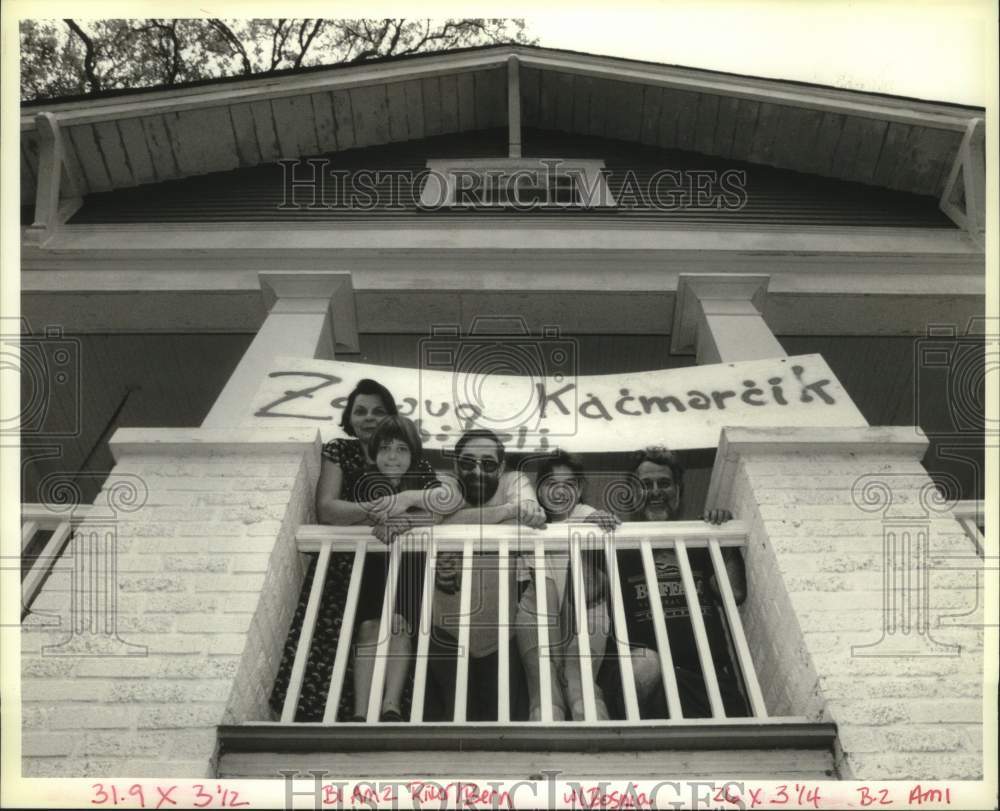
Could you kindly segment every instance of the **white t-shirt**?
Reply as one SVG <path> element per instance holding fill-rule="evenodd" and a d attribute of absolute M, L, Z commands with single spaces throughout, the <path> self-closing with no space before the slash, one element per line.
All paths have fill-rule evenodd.
<path fill-rule="evenodd" d="M 555 590 L 558 605 L 562 605 L 566 589 L 566 585 L 569 567 L 569 556 L 567 552 L 546 553 L 546 578 Z M 564 521 L 548 524 L 548 530 L 550 534 L 558 533 L 561 528 L 567 528 L 570 524 L 582 521 L 597 511 L 594 507 L 582 503 L 578 503 Z M 533 580 L 534 560 L 534 555 L 526 555 L 519 559 L 519 580 Z"/>
<path fill-rule="evenodd" d="M 477 658 L 494 653 L 498 648 L 499 598 L 499 556 L 495 553 L 476 553 L 473 558 L 472 569 L 470 611 L 470 655 Z M 511 471 L 502 474 L 495 494 L 481 506 L 486 509 L 520 501 L 536 501 L 534 490 L 528 477 L 521 472 Z M 460 623 L 460 589 L 450 593 L 436 588 L 433 601 L 432 624 L 458 638 Z M 514 633 L 513 619 L 515 615 L 517 595 L 516 580 L 521 577 L 516 554 L 512 554 L 504 576 L 508 577 L 508 592 L 509 598 L 507 639 Z M 462 569 L 462 555 L 456 551 L 439 554 L 436 565 L 440 572 L 444 568 Z M 457 479 L 450 474 L 440 474 L 439 478 L 444 486 L 459 487 Z M 506 524 L 517 523 L 515 518 L 500 522 Z M 464 504 L 462 509 L 475 509 L 472 505 Z M 478 523 L 470 519 L 469 524 Z"/>

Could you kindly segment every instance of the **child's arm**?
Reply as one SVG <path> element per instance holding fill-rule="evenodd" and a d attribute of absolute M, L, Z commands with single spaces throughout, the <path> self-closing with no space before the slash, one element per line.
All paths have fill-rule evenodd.
<path fill-rule="evenodd" d="M 436 516 L 446 516 L 454 513 L 462 506 L 463 500 L 458 482 L 449 476 L 437 474 L 429 464 L 425 464 L 419 469 L 416 481 L 411 480 L 410 486 L 397 494 L 389 515 L 401 514 L 414 510 L 420 510 Z"/>
<path fill-rule="evenodd" d="M 379 520 L 384 520 L 404 514 L 413 508 L 422 506 L 421 499 L 422 491 L 416 490 L 403 490 L 403 491 L 382 497 L 366 503 L 365 507 L 377 516 Z"/>
<path fill-rule="evenodd" d="M 430 466 L 418 468 L 417 475 L 404 477 L 402 490 L 397 493 L 377 499 L 365 505 L 374 515 L 375 522 L 379 523 L 415 511 L 421 511 L 435 516 L 452 514 L 461 506 L 461 497 L 456 483 L 452 484 L 443 476 L 439 477 Z"/>

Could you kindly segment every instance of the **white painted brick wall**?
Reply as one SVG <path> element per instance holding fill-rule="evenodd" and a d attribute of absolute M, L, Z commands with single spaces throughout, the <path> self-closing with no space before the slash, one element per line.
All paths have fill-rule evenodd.
<path fill-rule="evenodd" d="M 741 452 L 727 506 L 751 527 L 747 556 L 749 597 L 743 608 L 744 621 L 770 713 L 833 720 L 838 724 L 838 768 L 842 777 L 861 779 L 975 779 L 981 777 L 982 668 L 983 634 L 973 626 L 935 627 L 942 614 L 970 614 L 963 622 L 982 624 L 972 572 L 931 571 L 929 594 L 932 635 L 941 643 L 961 645 L 960 656 L 874 658 L 852 655 L 852 648 L 879 640 L 883 623 L 883 528 L 923 514 L 918 494 L 931 481 L 918 462 L 895 453 L 795 453 L 763 448 Z M 956 554 L 975 566 L 973 547 L 950 516 L 932 513 L 922 522 L 929 527 L 932 564 L 954 569 Z M 893 503 L 886 512 L 866 512 L 852 502 L 852 489 L 861 476 L 880 474 L 892 489 Z"/>
<path fill-rule="evenodd" d="M 109 479 L 109 486 L 124 476 L 140 477 L 148 489 L 148 501 L 137 511 L 120 513 L 116 523 L 118 556 L 117 627 L 121 640 L 148 647 L 148 656 L 94 657 L 42 655 L 41 647 L 65 642 L 70 624 L 71 577 L 67 566 L 52 575 L 34 607 L 51 614 L 27 618 L 22 636 L 22 759 L 24 776 L 78 777 L 117 774 L 133 776 L 206 777 L 214 775 L 218 724 L 271 719 L 267 701 L 304 574 L 293 540 L 297 526 L 310 520 L 319 447 L 306 443 L 276 451 L 255 447 L 252 452 L 217 454 L 200 447 L 179 455 L 133 449 L 124 454 Z"/>

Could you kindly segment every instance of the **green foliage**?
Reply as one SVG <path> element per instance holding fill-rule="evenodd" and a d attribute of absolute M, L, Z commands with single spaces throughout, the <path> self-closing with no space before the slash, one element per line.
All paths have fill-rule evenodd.
<path fill-rule="evenodd" d="M 185 19 L 23 20 L 20 27 L 22 100 L 92 93 L 111 89 L 168 86 L 184 82 L 235 75 L 259 75 L 285 69 L 315 65 L 358 62 L 387 56 L 436 51 L 486 44 L 535 42 L 525 35 L 523 20 L 515 19 L 223 19 Z"/>

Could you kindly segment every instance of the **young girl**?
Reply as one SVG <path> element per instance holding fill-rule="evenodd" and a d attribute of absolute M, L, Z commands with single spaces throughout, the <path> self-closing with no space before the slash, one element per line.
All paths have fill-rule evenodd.
<path fill-rule="evenodd" d="M 344 436 L 332 439 L 322 447 L 320 472 L 315 501 L 318 524 L 355 525 L 370 521 L 372 505 L 353 502 L 356 481 L 375 464 L 368 456 L 368 445 L 378 423 L 387 416 L 397 415 L 397 405 L 390 391 L 375 380 L 362 379 L 349 394 L 340 423 Z M 313 636 L 309 667 L 299 701 L 298 712 L 302 720 L 317 721 L 323 718 L 328 694 L 327 685 L 319 675 L 332 672 L 339 636 L 335 620 L 339 620 L 340 612 L 336 596 L 343 586 L 335 577 L 327 576 L 320 606 L 321 615 Z M 305 615 L 309 588 L 303 590 L 286 643 L 271 699 L 275 712 L 281 712 Z M 366 626 L 355 638 L 362 643 L 370 627 Z M 376 642 L 377 623 L 369 641 Z M 433 469 L 426 465 L 426 472 L 433 476 Z"/>
<path fill-rule="evenodd" d="M 553 720 L 584 720 L 584 707 L 577 637 L 573 627 L 574 609 L 569 598 L 566 583 L 569 570 L 568 554 L 546 555 L 546 591 L 549 625 L 548 632 L 551 655 L 550 666 L 552 686 Z M 546 458 L 538 469 L 536 487 L 538 501 L 545 511 L 549 523 L 576 522 L 593 523 L 605 530 L 612 530 L 621 523 L 614 515 L 586 505 L 582 500 L 585 482 L 582 461 L 564 451 L 557 451 Z M 600 668 L 607 642 L 609 626 L 606 575 L 600 559 L 601 552 L 582 554 L 583 576 L 587 598 L 587 617 L 594 677 Z M 529 720 L 541 720 L 540 704 L 539 649 L 537 635 L 537 599 L 533 577 L 520 599 L 516 623 L 518 645 L 526 673 L 530 701 Z M 595 684 L 597 718 L 601 720 L 609 717 L 600 691 Z"/>
<path fill-rule="evenodd" d="M 383 518 L 388 515 L 399 532 L 417 523 L 429 523 L 431 504 L 438 510 L 445 499 L 443 487 L 424 458 L 418 429 L 409 418 L 396 415 L 383 418 L 375 428 L 367 444 L 367 453 L 374 465 L 354 480 L 349 498 L 352 504 L 364 506 L 381 539 L 388 543 L 392 541 Z M 389 650 L 380 720 L 402 722 L 401 701 L 410 662 L 414 628 L 418 619 L 423 574 L 422 555 L 404 554 L 401 559 L 395 604 L 390 624 Z M 354 721 L 365 721 L 366 717 L 386 582 L 388 555 L 371 555 L 366 562 L 358 605 L 354 676 Z"/>

